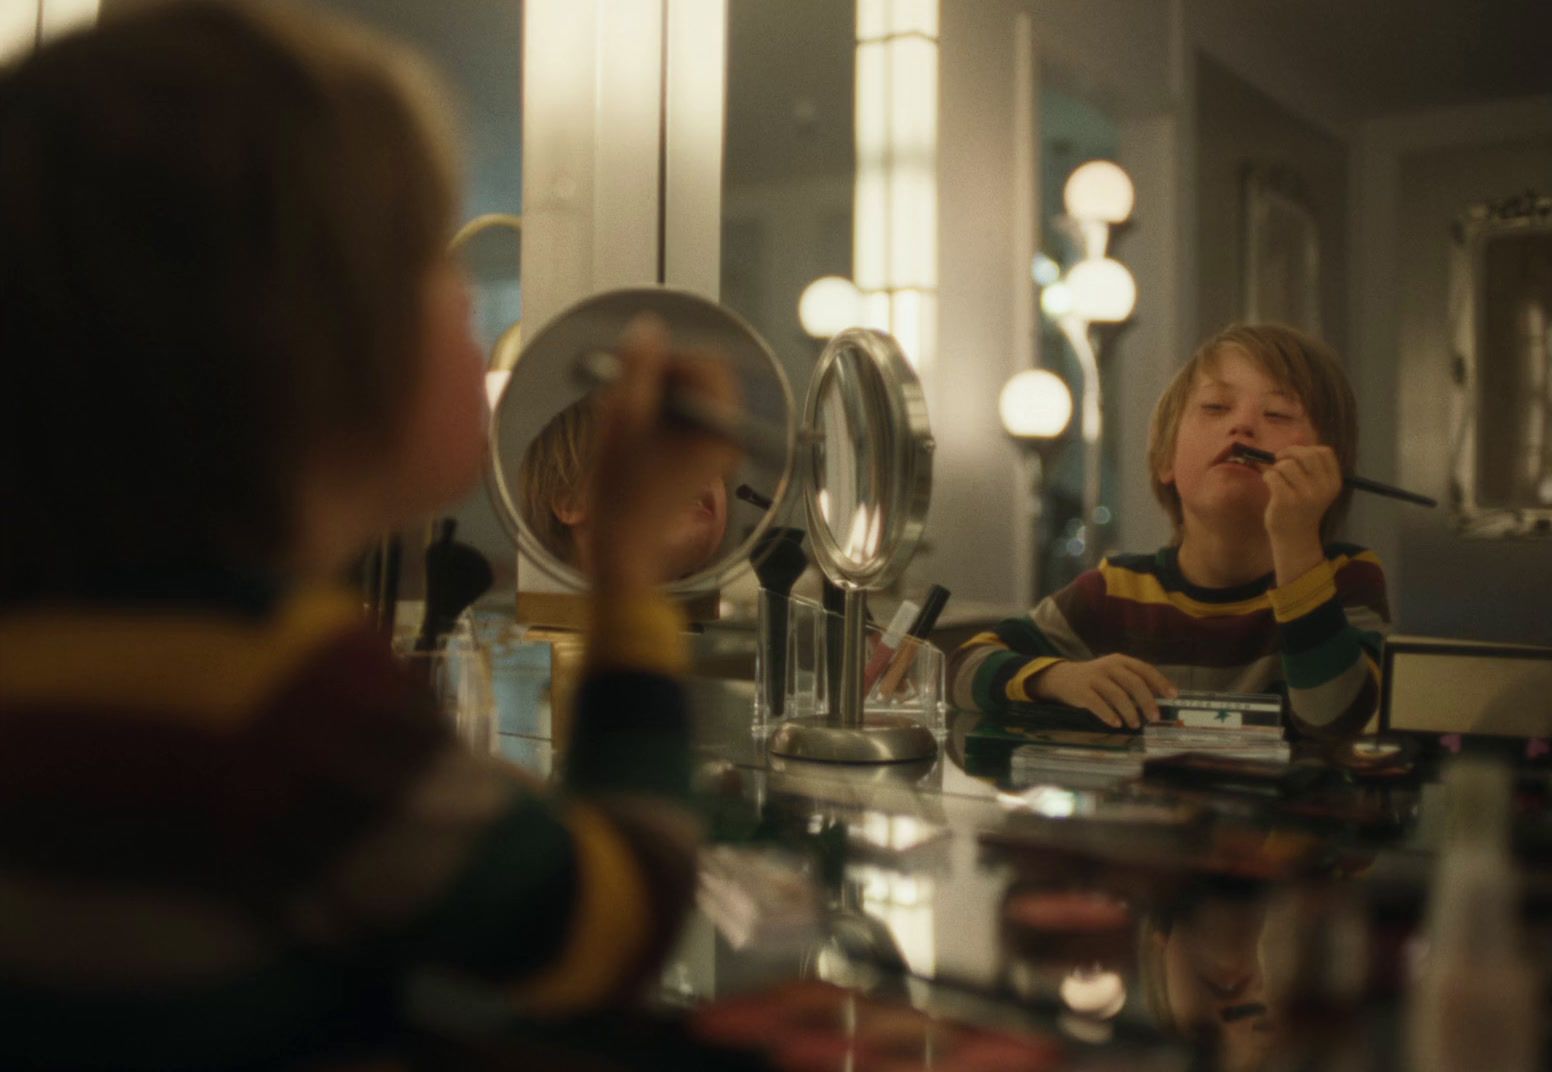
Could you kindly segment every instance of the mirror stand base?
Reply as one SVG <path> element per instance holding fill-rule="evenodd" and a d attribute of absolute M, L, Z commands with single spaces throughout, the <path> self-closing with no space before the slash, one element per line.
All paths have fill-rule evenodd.
<path fill-rule="evenodd" d="M 937 740 L 928 728 L 907 716 L 885 713 L 868 713 L 861 727 L 845 727 L 833 725 L 823 716 L 791 719 L 780 724 L 770 737 L 767 750 L 774 755 L 797 759 L 839 763 L 890 763 L 914 761 L 936 756 Z"/>

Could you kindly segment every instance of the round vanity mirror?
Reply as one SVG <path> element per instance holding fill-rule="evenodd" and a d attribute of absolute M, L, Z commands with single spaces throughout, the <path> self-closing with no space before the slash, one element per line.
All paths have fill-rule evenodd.
<path fill-rule="evenodd" d="M 796 422 L 790 387 L 775 356 L 748 324 L 727 309 L 692 293 L 657 286 L 610 291 L 587 298 L 550 321 L 522 349 L 492 411 L 490 475 L 497 508 L 517 540 L 523 561 L 519 568 L 519 615 L 524 592 L 573 594 L 587 588 L 587 483 L 597 431 L 591 391 L 609 372 L 612 351 L 632 319 L 647 313 L 664 322 L 675 351 L 702 354 L 727 363 L 735 380 L 743 409 L 734 422 L 746 449 L 739 470 L 686 503 L 684 519 L 675 536 L 675 561 L 664 583 L 672 594 L 686 598 L 714 592 L 748 565 L 750 554 L 779 513 L 792 475 Z M 718 419 L 695 412 L 696 399 L 681 399 L 692 422 Z M 770 502 L 763 510 L 748 504 L 751 498 Z M 753 495 L 736 494 L 744 484 Z M 672 413 L 674 398 L 664 402 Z"/>
<path fill-rule="evenodd" d="M 827 716 L 786 720 L 772 735 L 769 748 L 776 756 L 836 762 L 905 762 L 935 755 L 937 743 L 929 729 L 905 715 L 864 710 L 865 591 L 889 585 L 905 568 L 921 540 L 930 498 L 933 444 L 920 382 L 895 340 L 880 332 L 856 327 L 836 336 L 820 357 L 806 401 L 803 432 L 806 511 L 815 557 L 829 580 L 846 592 L 838 692 Z"/>
<path fill-rule="evenodd" d="M 816 558 L 830 581 L 844 589 L 877 589 L 889 585 L 908 564 L 920 541 L 930 497 L 933 442 L 919 379 L 892 338 L 869 329 L 851 329 L 835 337 L 821 356 L 805 406 L 807 496 L 805 502 Z"/>

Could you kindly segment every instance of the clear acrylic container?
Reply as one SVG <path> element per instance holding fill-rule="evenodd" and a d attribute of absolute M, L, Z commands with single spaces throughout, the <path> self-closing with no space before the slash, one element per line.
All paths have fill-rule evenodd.
<path fill-rule="evenodd" d="M 759 598 L 759 623 L 756 656 L 753 732 L 762 734 L 784 719 L 828 714 L 837 699 L 834 687 L 838 685 L 842 618 L 811 601 L 794 597 L 783 600 L 762 589 Z M 926 641 L 904 638 L 882 667 L 865 698 L 865 710 L 909 715 L 942 737 L 946 728 L 946 659 L 942 651 Z M 866 646 L 870 658 L 880 640 L 879 630 L 868 630 Z M 778 630 L 783 634 L 779 650 L 769 643 Z M 785 614 L 777 604 L 785 603 Z"/>
<path fill-rule="evenodd" d="M 943 651 L 927 641 L 907 637 L 903 639 L 864 698 L 864 711 L 902 714 L 913 718 L 931 730 L 941 740 L 946 734 L 946 657 Z"/>

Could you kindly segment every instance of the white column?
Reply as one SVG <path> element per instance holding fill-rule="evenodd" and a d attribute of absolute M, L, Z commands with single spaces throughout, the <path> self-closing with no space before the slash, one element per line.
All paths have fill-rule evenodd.
<path fill-rule="evenodd" d="M 523 148 L 524 232 L 521 268 L 525 333 L 530 338 L 566 306 L 603 289 L 656 283 L 658 275 L 663 0 L 530 0 L 525 6 L 523 73 L 524 83 Z"/>
<path fill-rule="evenodd" d="M 664 134 L 666 165 L 664 283 L 717 299 L 720 294 L 721 241 L 724 134 L 726 105 L 727 27 L 726 0 L 668 0 L 666 101 Z"/>

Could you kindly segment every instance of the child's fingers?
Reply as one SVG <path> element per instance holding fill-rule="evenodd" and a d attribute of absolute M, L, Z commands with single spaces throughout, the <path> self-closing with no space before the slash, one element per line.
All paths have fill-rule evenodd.
<path fill-rule="evenodd" d="M 1171 680 L 1151 664 L 1131 656 L 1123 656 L 1124 664 L 1142 678 L 1154 696 L 1163 696 L 1172 697 L 1178 694 L 1178 689 Z"/>
<path fill-rule="evenodd" d="M 1159 712 L 1155 697 L 1148 683 L 1128 665 L 1123 663 L 1115 667 L 1114 678 L 1127 692 L 1141 715 L 1149 721 L 1159 721 Z"/>
<path fill-rule="evenodd" d="M 1126 689 L 1111 676 L 1103 674 L 1096 676 L 1092 686 L 1099 695 L 1120 718 L 1128 728 L 1136 729 L 1140 724 L 1141 717 L 1136 704 Z"/>
<path fill-rule="evenodd" d="M 1122 727 L 1122 719 L 1098 692 L 1091 688 L 1086 691 L 1081 705 L 1106 725 L 1118 729 Z"/>

